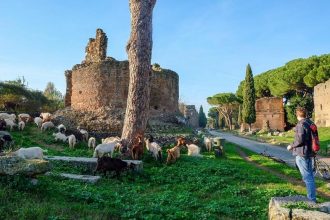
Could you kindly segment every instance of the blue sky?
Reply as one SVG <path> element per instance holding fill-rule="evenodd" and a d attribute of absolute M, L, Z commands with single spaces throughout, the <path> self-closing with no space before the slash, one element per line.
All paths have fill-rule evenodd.
<path fill-rule="evenodd" d="M 198 110 L 201 104 L 206 111 L 209 107 L 206 102 L 206 98 L 220 92 L 235 92 L 240 81 L 244 78 L 246 66 L 249 62 L 255 75 L 276 67 L 283 65 L 290 60 L 297 58 L 330 53 L 330 1 L 324 0 L 275 0 L 158 0 L 154 9 L 153 26 L 153 50 L 152 63 L 158 63 L 163 67 L 176 71 L 180 77 L 180 99 L 188 104 L 195 104 Z M 120 60 L 128 59 L 125 48 L 130 32 L 130 16 L 127 0 L 0 0 L 0 80 L 11 80 L 23 75 L 31 88 L 43 90 L 49 81 L 54 82 L 56 87 L 64 93 L 65 85 L 64 71 L 81 62 L 84 58 L 84 50 L 89 38 L 95 36 L 95 30 L 100 27 L 106 32 L 109 40 L 108 45 L 108 55 Z"/>

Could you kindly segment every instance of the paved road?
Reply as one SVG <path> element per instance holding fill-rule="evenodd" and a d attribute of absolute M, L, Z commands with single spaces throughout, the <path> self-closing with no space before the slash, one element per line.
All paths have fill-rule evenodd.
<path fill-rule="evenodd" d="M 287 151 L 286 148 L 275 145 L 264 143 L 259 142 L 236 136 L 230 133 L 215 131 L 208 131 L 213 135 L 222 137 L 226 139 L 226 141 L 233 143 L 257 153 L 265 153 L 275 157 L 283 160 L 289 165 L 294 167 L 295 165 L 295 159 L 291 152 Z"/>

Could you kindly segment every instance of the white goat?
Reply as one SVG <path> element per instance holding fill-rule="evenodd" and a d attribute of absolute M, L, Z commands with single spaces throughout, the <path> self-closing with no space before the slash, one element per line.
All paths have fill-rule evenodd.
<path fill-rule="evenodd" d="M 10 119 L 4 119 L 6 123 L 6 126 L 9 127 L 10 127 L 10 131 L 12 131 L 13 127 L 18 125 L 12 120 Z"/>
<path fill-rule="evenodd" d="M 16 115 L 15 114 L 1 113 L 0 114 L 0 119 L 9 119 L 13 121 L 15 121 L 16 117 Z"/>
<path fill-rule="evenodd" d="M 75 135 L 72 134 L 68 136 L 69 147 L 72 148 L 74 148 L 77 142 L 76 139 Z"/>
<path fill-rule="evenodd" d="M 62 133 L 66 131 L 66 127 L 62 124 L 61 124 L 57 126 L 58 131 Z"/>
<path fill-rule="evenodd" d="M 145 139 L 146 147 L 149 152 L 151 152 L 155 159 L 158 160 L 160 156 L 161 158 L 162 149 L 159 145 L 158 143 L 154 142 L 150 142 L 150 140 L 146 138 Z"/>
<path fill-rule="evenodd" d="M 204 144 L 208 152 L 210 152 L 212 149 L 212 138 L 206 137 L 204 137 Z"/>
<path fill-rule="evenodd" d="M 53 123 L 49 121 L 42 123 L 41 130 L 42 131 L 46 131 L 47 129 L 55 127 Z"/>
<path fill-rule="evenodd" d="M 200 153 L 200 149 L 197 145 L 193 144 L 189 144 L 188 146 L 188 144 L 186 145 L 188 149 L 188 156 L 195 156 L 202 157 L 202 155 Z"/>
<path fill-rule="evenodd" d="M 40 116 L 42 118 L 43 122 L 50 121 L 51 120 L 52 114 L 48 113 L 41 113 Z"/>
<path fill-rule="evenodd" d="M 65 142 L 69 139 L 68 138 L 65 134 L 58 132 L 59 133 L 55 133 L 51 134 L 55 137 L 55 141 L 59 141 L 58 140 Z"/>
<path fill-rule="evenodd" d="M 22 113 L 18 115 L 18 120 L 21 121 L 28 122 L 30 118 L 30 115 L 25 113 Z"/>
<path fill-rule="evenodd" d="M 78 125 L 77 130 L 79 130 L 79 131 L 83 136 L 83 140 L 87 142 L 88 142 L 88 136 L 89 136 L 87 131 L 83 129 L 79 128 L 81 127 L 79 126 Z"/>
<path fill-rule="evenodd" d="M 90 137 L 88 141 L 88 147 L 91 148 L 95 149 L 96 145 L 96 139 L 94 137 Z"/>
<path fill-rule="evenodd" d="M 42 118 L 38 117 L 35 117 L 34 119 L 34 123 L 39 127 L 37 128 L 41 128 L 42 124 Z"/>
<path fill-rule="evenodd" d="M 12 154 L 23 159 L 43 159 L 43 153 L 48 151 L 41 149 L 43 148 L 37 147 L 32 147 L 28 148 L 21 148 Z"/>
<path fill-rule="evenodd" d="M 18 124 L 18 129 L 21 131 L 23 131 L 25 127 L 25 122 L 24 121 L 20 121 Z"/>
<path fill-rule="evenodd" d="M 103 144 L 101 144 L 97 145 L 94 151 L 93 157 L 101 157 L 105 154 L 109 153 L 112 158 L 113 154 L 113 153 L 116 147 L 120 145 L 120 141 L 116 140 L 114 141 L 109 143 Z"/>

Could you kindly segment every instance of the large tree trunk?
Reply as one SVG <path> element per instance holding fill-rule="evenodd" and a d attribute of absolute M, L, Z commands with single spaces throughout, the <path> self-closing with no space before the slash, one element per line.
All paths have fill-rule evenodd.
<path fill-rule="evenodd" d="M 123 142 L 126 146 L 131 147 L 132 141 L 137 134 L 144 134 L 146 127 L 149 114 L 150 86 L 149 84 L 151 75 L 151 65 L 152 43 L 152 13 L 156 0 L 129 0 L 129 4 L 131 15 L 131 34 L 126 48 L 128 55 L 130 78 L 126 111 L 122 135 Z"/>

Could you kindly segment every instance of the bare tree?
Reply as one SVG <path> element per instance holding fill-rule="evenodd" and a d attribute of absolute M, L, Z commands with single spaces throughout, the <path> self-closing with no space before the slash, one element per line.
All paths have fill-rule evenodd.
<path fill-rule="evenodd" d="M 126 49 L 128 55 L 130 78 L 126 111 L 122 135 L 122 139 L 125 144 L 130 147 L 134 138 L 138 134 L 144 134 L 148 119 L 149 113 L 150 91 L 151 64 L 152 44 L 152 13 L 156 0 L 129 0 L 129 4 L 131 15 L 131 34 Z"/>

